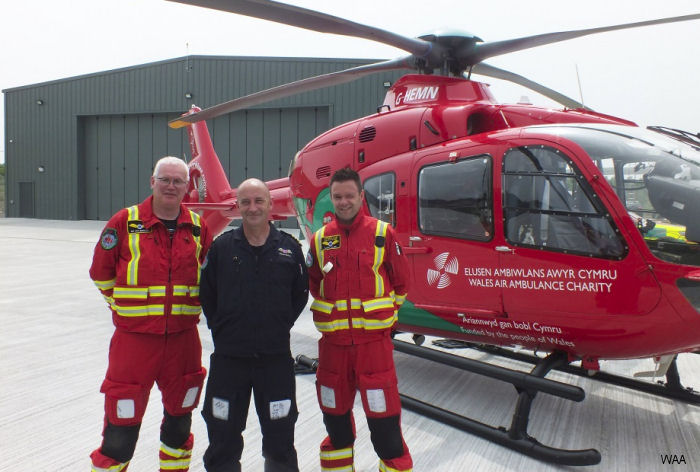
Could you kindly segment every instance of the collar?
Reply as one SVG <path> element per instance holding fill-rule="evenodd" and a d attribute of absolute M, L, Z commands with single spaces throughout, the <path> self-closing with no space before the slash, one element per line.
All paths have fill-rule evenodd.
<path fill-rule="evenodd" d="M 268 224 L 270 227 L 270 232 L 266 241 L 263 247 L 270 245 L 272 243 L 276 243 L 281 237 L 281 233 L 277 229 L 272 223 L 268 222 Z M 241 242 L 245 241 L 247 245 L 247 240 L 244 234 L 242 225 L 232 230 L 232 235 L 233 239 Z"/>
<path fill-rule="evenodd" d="M 152 204 L 153 196 L 151 195 L 142 202 L 139 206 L 139 218 L 147 228 L 157 224 L 163 224 L 159 218 L 153 213 Z M 180 202 L 180 211 L 177 220 L 177 226 L 186 225 L 192 225 L 192 221 L 189 214 L 189 210 Z"/>

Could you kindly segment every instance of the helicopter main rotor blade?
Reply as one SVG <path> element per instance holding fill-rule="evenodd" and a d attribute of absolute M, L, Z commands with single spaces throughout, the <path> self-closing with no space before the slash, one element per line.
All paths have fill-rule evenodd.
<path fill-rule="evenodd" d="M 568 108 L 575 109 L 579 108 L 590 109 L 581 103 L 545 86 L 530 80 L 520 75 L 489 65 L 485 63 L 476 64 L 472 69 L 472 73 L 480 75 L 508 81 L 522 86 L 539 93 L 544 96 Z"/>
<path fill-rule="evenodd" d="M 513 39 L 468 45 L 460 51 L 456 52 L 455 57 L 465 61 L 467 65 L 474 65 L 488 58 L 512 52 L 572 39 L 588 35 L 611 31 L 670 23 L 700 19 L 700 14 L 687 15 L 632 23 L 563 32 L 558 32 Z"/>
<path fill-rule="evenodd" d="M 357 23 L 337 17 L 312 10 L 269 0 L 168 0 L 175 2 L 219 10 L 262 19 L 315 31 L 362 38 L 375 41 L 393 46 L 408 52 L 418 57 L 424 57 L 431 51 L 432 47 L 431 43 L 418 39 L 410 38 L 377 28 Z"/>
<path fill-rule="evenodd" d="M 251 107 L 263 103 L 308 91 L 350 82 L 364 76 L 383 71 L 402 69 L 410 69 L 413 56 L 406 56 L 402 58 L 365 65 L 321 75 L 307 78 L 243 96 L 205 109 L 199 112 L 186 115 L 170 121 L 168 125 L 172 128 L 180 128 L 192 123 L 212 118 L 235 111 Z"/>

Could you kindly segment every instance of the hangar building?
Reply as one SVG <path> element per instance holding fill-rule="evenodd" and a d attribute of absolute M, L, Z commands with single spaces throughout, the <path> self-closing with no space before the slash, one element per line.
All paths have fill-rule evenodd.
<path fill-rule="evenodd" d="M 7 217 L 77 220 L 105 220 L 120 209 L 140 201 L 150 194 L 149 180 L 155 161 L 166 154 L 190 158 L 185 129 L 172 130 L 166 124 L 195 104 L 202 108 L 295 80 L 357 66 L 374 61 L 351 59 L 186 56 L 174 59 L 3 90 L 5 95 L 6 207 Z M 342 85 L 308 92 L 216 118 L 208 123 L 214 146 L 233 187 L 249 176 L 270 180 L 286 176 L 292 157 L 312 138 L 331 127 L 375 112 L 383 100 L 386 88 L 400 76 L 400 72 L 382 72 Z"/>

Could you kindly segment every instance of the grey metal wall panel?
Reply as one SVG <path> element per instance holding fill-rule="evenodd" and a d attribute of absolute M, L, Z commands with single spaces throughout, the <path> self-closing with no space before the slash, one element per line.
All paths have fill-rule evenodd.
<path fill-rule="evenodd" d="M 124 145 L 125 195 L 140 201 L 142 200 L 140 190 L 143 186 L 143 182 L 147 179 L 147 174 L 141 176 L 140 164 L 141 158 L 139 151 L 139 115 L 128 115 L 124 117 L 124 126 L 125 134 Z"/>
<path fill-rule="evenodd" d="M 280 127 L 281 123 L 280 116 L 281 110 L 277 109 L 269 110 L 269 109 L 262 112 L 263 164 L 261 175 L 263 181 L 267 181 L 277 179 L 282 175 L 281 160 L 282 159 L 280 142 L 281 136 L 281 131 Z"/>
<path fill-rule="evenodd" d="M 261 110 L 245 110 L 247 134 L 245 162 L 246 164 L 246 177 L 251 176 L 261 176 L 263 168 L 263 149 L 263 116 Z"/>
<path fill-rule="evenodd" d="M 138 200 L 142 202 L 150 193 L 150 187 L 144 187 L 141 183 L 145 181 L 148 176 L 152 175 L 153 165 L 152 161 L 153 149 L 153 122 L 152 115 L 138 115 L 138 152 L 139 158 L 138 162 L 139 167 L 138 176 Z"/>
<path fill-rule="evenodd" d="M 110 121 L 108 117 L 96 117 L 97 133 L 97 153 L 96 157 L 97 167 L 97 192 L 95 196 L 98 202 L 96 219 L 109 219 L 113 212 L 111 203 L 112 183 L 109 172 L 111 152 L 110 151 Z"/>
<path fill-rule="evenodd" d="M 125 147 L 124 116 L 118 116 L 116 117 L 109 117 L 109 161 L 108 165 L 110 181 L 110 210 L 125 208 L 126 204 L 125 179 Z"/>

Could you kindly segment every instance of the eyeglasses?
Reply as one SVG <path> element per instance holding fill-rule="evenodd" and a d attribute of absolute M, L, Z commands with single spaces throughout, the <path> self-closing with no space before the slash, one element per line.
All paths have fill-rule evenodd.
<path fill-rule="evenodd" d="M 186 185 L 187 181 L 177 178 L 172 179 L 163 177 L 156 177 L 156 180 L 162 184 L 166 185 L 170 185 L 171 184 L 177 187 L 181 187 Z"/>

